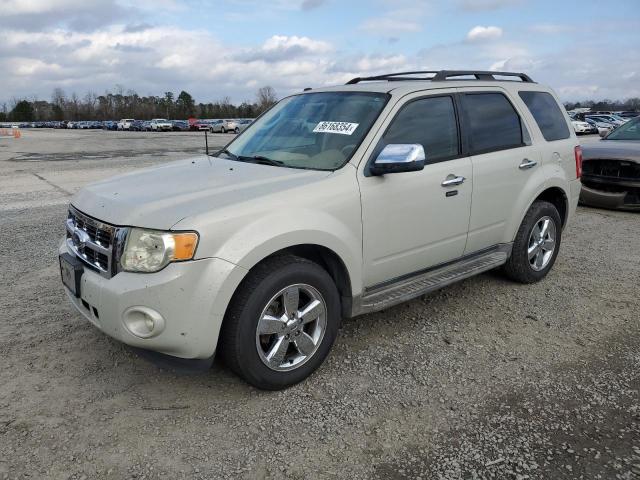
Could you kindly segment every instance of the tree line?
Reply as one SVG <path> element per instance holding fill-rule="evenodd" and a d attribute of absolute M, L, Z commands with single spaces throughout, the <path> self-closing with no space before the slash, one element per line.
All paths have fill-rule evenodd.
<path fill-rule="evenodd" d="M 624 100 L 612 100 L 606 99 L 597 101 L 591 100 L 579 102 L 565 102 L 564 105 L 567 110 L 572 110 L 578 108 L 589 108 L 594 111 L 640 111 L 640 98 L 635 97 Z"/>
<path fill-rule="evenodd" d="M 196 103 L 192 95 L 183 90 L 176 96 L 171 92 L 165 92 L 163 96 L 141 96 L 131 89 L 125 91 L 123 87 L 117 86 L 114 91 L 106 91 L 102 96 L 88 91 L 81 99 L 75 92 L 68 96 L 62 88 L 55 88 L 49 101 L 36 99 L 13 99 L 9 104 L 0 104 L 0 121 L 49 121 L 116 120 L 123 118 L 131 118 L 146 120 L 154 118 L 185 119 L 190 117 L 203 118 L 254 118 L 277 102 L 277 98 L 274 88 L 266 86 L 259 89 L 253 102 L 245 101 L 235 106 L 228 96 L 211 103 Z"/>
<path fill-rule="evenodd" d="M 228 96 L 211 103 L 196 103 L 192 95 L 183 90 L 176 96 L 171 92 L 165 92 L 163 96 L 141 96 L 131 89 L 126 90 L 121 86 L 117 86 L 114 91 L 106 91 L 102 96 L 88 91 L 81 99 L 75 92 L 68 96 L 62 88 L 54 89 L 50 101 L 33 99 L 13 99 L 9 104 L 0 104 L 0 121 L 45 121 L 118 120 L 125 117 L 146 120 L 154 118 L 185 119 L 190 117 L 203 118 L 254 118 L 277 102 L 277 96 L 273 88 L 268 85 L 257 90 L 254 102 L 245 101 L 235 106 Z M 563 103 L 568 111 L 577 108 L 590 108 L 595 111 L 640 111 L 640 98 L 635 97 L 624 100 L 593 100 Z"/>

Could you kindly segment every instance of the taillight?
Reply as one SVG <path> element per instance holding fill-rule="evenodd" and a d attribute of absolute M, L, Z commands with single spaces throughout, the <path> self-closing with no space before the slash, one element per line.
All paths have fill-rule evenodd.
<path fill-rule="evenodd" d="M 576 172 L 576 178 L 581 178 L 582 174 L 582 166 L 583 156 L 581 146 L 576 146 L 574 149 L 575 160 Z"/>

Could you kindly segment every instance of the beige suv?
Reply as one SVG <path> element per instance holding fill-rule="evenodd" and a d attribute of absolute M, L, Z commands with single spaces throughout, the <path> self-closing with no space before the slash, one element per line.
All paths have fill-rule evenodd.
<path fill-rule="evenodd" d="M 322 364 L 335 340 L 341 319 L 386 308 L 499 266 L 510 279 L 527 284 L 545 278 L 558 256 L 562 231 L 574 213 L 580 190 L 581 152 L 569 119 L 553 92 L 522 74 L 503 72 L 440 71 L 403 73 L 353 79 L 347 85 L 302 92 L 281 100 L 220 151 L 96 183 L 81 190 L 73 199 L 66 224 L 67 236 L 60 248 L 62 279 L 71 302 L 93 324 L 107 334 L 133 346 L 207 364 L 217 350 L 230 369 L 257 387 L 276 390 L 303 380 Z"/>

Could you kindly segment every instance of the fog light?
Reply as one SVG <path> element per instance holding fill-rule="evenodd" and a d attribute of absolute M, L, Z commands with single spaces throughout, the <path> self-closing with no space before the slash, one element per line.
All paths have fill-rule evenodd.
<path fill-rule="evenodd" d="M 150 308 L 142 306 L 135 306 L 126 310 L 123 315 L 123 323 L 126 329 L 132 334 L 140 338 L 151 338 L 160 334 L 165 329 L 165 322 L 163 317 L 157 312 Z"/>

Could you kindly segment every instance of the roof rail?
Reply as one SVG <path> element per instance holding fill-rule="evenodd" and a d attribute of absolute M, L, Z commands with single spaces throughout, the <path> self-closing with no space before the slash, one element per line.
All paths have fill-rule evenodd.
<path fill-rule="evenodd" d="M 412 81 L 419 80 L 440 81 L 453 80 L 464 81 L 475 80 L 502 81 L 503 79 L 494 76 L 505 77 L 517 77 L 521 82 L 528 83 L 535 83 L 529 76 L 523 73 L 490 71 L 460 70 L 441 70 L 439 71 L 417 71 L 393 73 L 368 77 L 356 77 L 347 82 L 347 85 L 356 84 L 365 81 Z M 421 74 L 433 75 L 429 77 L 414 77 L 408 75 L 418 75 Z M 455 78 L 457 77 L 475 77 L 473 78 Z"/>

